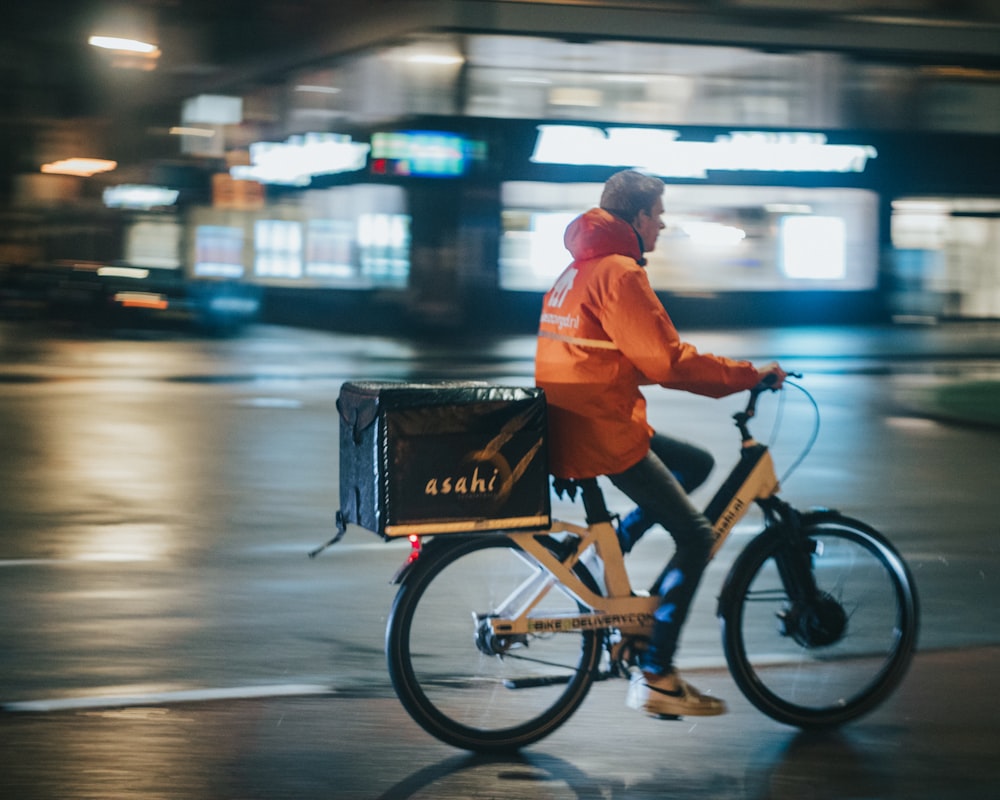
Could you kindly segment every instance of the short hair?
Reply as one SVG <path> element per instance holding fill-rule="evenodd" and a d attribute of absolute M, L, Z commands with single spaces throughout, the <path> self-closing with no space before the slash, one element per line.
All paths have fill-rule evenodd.
<path fill-rule="evenodd" d="M 614 214 L 631 223 L 640 211 L 649 211 L 664 192 L 665 184 L 660 178 L 631 169 L 616 172 L 606 181 L 599 204 L 601 208 Z"/>

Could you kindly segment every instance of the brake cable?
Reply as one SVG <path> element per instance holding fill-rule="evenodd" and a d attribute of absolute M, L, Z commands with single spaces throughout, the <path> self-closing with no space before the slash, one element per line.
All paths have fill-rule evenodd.
<path fill-rule="evenodd" d="M 801 385 L 786 379 L 783 386 L 791 386 L 800 391 L 807 399 L 811 405 L 814 413 L 814 422 L 812 431 L 808 440 L 800 453 L 780 479 L 780 483 L 784 484 L 788 479 L 802 463 L 811 451 L 818 438 L 820 427 L 820 413 L 818 404 L 812 394 Z M 771 444 L 776 440 L 784 409 L 785 398 L 784 393 L 780 393 L 779 406 L 774 425 L 772 429 Z"/>

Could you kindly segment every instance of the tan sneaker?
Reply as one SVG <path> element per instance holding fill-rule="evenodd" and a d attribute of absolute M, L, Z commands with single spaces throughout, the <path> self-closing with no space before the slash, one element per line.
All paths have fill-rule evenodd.
<path fill-rule="evenodd" d="M 704 695 L 673 672 L 657 676 L 649 675 L 637 671 L 632 676 L 626 702 L 629 707 L 656 716 L 672 717 L 691 716 L 715 716 L 725 713 L 727 709 L 725 702 L 718 698 Z"/>

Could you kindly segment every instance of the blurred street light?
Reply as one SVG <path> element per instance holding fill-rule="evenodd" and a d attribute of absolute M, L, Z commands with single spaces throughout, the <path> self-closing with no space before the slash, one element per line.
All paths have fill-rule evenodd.
<path fill-rule="evenodd" d="M 118 52 L 126 52 L 155 57 L 159 55 L 159 48 L 154 44 L 133 39 L 109 36 L 93 35 L 89 37 L 88 43 L 93 46 Z"/>
<path fill-rule="evenodd" d="M 161 53 L 158 45 L 157 24 L 154 11 L 122 5 L 106 8 L 102 17 L 92 28 L 93 33 L 88 37 L 88 45 L 109 52 L 112 67 L 147 71 L 155 69 Z"/>

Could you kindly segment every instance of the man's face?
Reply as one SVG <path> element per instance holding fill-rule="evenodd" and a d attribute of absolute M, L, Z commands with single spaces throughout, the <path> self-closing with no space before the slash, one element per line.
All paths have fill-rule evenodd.
<path fill-rule="evenodd" d="M 665 227 L 665 223 L 661 220 L 664 210 L 662 198 L 658 198 L 650 211 L 640 211 L 637 215 L 633 225 L 641 238 L 644 246 L 644 252 L 650 252 L 654 250 L 659 232 Z"/>

